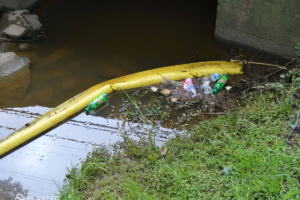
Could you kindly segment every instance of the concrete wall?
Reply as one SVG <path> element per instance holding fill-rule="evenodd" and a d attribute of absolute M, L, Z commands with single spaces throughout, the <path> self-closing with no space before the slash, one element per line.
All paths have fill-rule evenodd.
<path fill-rule="evenodd" d="M 216 39 L 221 42 L 230 45 L 257 51 L 277 56 L 288 59 L 295 57 L 295 49 L 296 43 L 300 42 L 300 0 L 219 0 L 218 5 L 217 18 L 215 34 Z"/>
<path fill-rule="evenodd" d="M 28 9 L 32 8 L 35 4 L 43 0 L 0 0 L 0 8 L 5 7 L 6 7 L 14 9 Z"/>

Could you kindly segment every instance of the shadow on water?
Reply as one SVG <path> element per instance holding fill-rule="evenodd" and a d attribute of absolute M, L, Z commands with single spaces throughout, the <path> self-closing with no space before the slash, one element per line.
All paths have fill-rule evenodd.
<path fill-rule="evenodd" d="M 20 56 L 28 57 L 31 61 L 30 72 L 26 72 L 22 77 L 8 80 L 0 86 L 7 88 L 18 85 L 23 87 L 17 89 L 8 89 L 7 98 L 0 98 L 0 138 L 4 137 L 61 103 L 92 86 L 110 79 L 144 70 L 173 65 L 210 60 L 219 60 L 223 51 L 227 51 L 227 47 L 214 41 L 214 30 L 217 4 L 217 0 L 173 1 L 113 1 L 91 0 L 80 1 L 68 0 L 44 0 L 33 12 L 38 14 L 45 28 L 45 36 L 34 43 L 30 43 L 31 49 L 27 51 L 21 51 L 17 49 L 17 45 L 11 45 L 9 50 L 13 50 Z M 107 119 L 113 111 L 110 106 L 95 115 L 80 114 L 60 126 L 55 128 L 13 152 L 0 160 L 0 183 L 7 181 L 11 177 L 28 189 L 28 195 L 38 196 L 53 195 L 57 190 L 54 181 L 61 183 L 67 172 L 66 167 L 71 167 L 81 162 L 95 145 L 114 143 L 122 139 L 120 131 L 130 133 L 131 137 L 138 140 L 139 136 L 132 132 L 133 123 L 128 122 L 124 124 L 122 120 L 114 119 Z M 160 125 L 160 140 L 165 140 L 168 134 L 175 130 Z M 110 105 L 116 106 L 121 103 L 119 94 L 112 94 Z M 16 188 L 20 187 L 12 184 Z"/>

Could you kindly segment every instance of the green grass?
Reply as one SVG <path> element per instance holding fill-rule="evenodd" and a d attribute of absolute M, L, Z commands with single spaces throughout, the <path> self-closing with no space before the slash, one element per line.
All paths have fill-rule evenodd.
<path fill-rule="evenodd" d="M 74 167 L 65 183 L 60 189 L 60 199 L 171 199 L 299 199 L 300 159 L 299 141 L 292 137 L 292 145 L 286 139 L 290 131 L 288 123 L 293 113 L 292 103 L 287 95 L 294 93 L 287 90 L 282 99 L 276 100 L 275 95 L 265 94 L 256 94 L 254 102 L 248 102 L 246 106 L 235 113 L 204 121 L 190 127 L 187 135 L 178 135 L 173 139 L 169 141 L 161 148 L 144 141 L 136 142 L 129 139 L 124 140 L 122 145 L 124 153 L 116 153 L 112 157 L 105 148 L 96 149 L 82 167 Z M 223 172 L 224 167 L 231 167 L 232 171 L 227 176 Z M 161 151 L 167 146 L 168 150 L 167 155 L 161 155 Z"/>

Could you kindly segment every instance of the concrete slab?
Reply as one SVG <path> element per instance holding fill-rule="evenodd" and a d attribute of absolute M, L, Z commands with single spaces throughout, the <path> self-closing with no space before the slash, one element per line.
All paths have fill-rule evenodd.
<path fill-rule="evenodd" d="M 295 47 L 298 42 L 300 42 L 300 17 L 299 13 L 300 7 L 300 1 L 293 0 L 289 1 L 283 0 L 274 0 L 270 1 L 260 0 L 218 0 L 218 6 L 217 17 L 215 35 L 216 39 L 228 45 L 255 51 L 270 55 L 274 55 L 288 60 L 296 56 Z"/>

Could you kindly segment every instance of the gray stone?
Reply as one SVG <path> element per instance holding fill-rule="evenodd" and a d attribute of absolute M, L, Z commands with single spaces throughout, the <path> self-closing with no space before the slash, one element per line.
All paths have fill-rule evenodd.
<path fill-rule="evenodd" d="M 32 37 L 36 37 L 38 35 L 42 32 L 42 25 L 39 20 L 38 16 L 35 14 L 23 14 L 23 16 L 28 23 L 30 24 L 31 28 L 31 33 Z"/>
<path fill-rule="evenodd" d="M 19 20 L 23 20 L 23 19 L 22 15 L 25 14 L 29 14 L 31 13 L 27 10 L 15 10 L 17 11 L 12 11 L 7 13 L 7 19 L 12 22 L 15 22 Z"/>
<path fill-rule="evenodd" d="M 18 39 L 25 35 L 28 31 L 28 29 L 14 24 L 12 24 L 4 30 L 2 32 L 3 35 L 9 38 L 16 39 Z"/>
<path fill-rule="evenodd" d="M 0 19 L 0 23 L 3 28 L 7 27 L 13 24 L 23 27 L 28 29 L 27 33 L 22 36 L 24 38 L 33 38 L 40 34 L 42 31 L 42 24 L 41 24 L 37 15 L 31 14 L 30 13 L 28 10 L 19 10 L 15 11 L 10 11 L 12 12 L 3 13 L 1 18 Z M 1 34 L 0 36 L 1 38 Z"/>
<path fill-rule="evenodd" d="M 26 65 L 26 66 L 7 76 L 0 76 L 0 104 L 7 106 L 7 107 L 12 106 L 13 102 L 16 98 L 20 98 L 25 94 L 28 87 L 29 87 L 30 81 L 30 75 L 29 64 Z"/>
<path fill-rule="evenodd" d="M 29 58 L 24 57 L 20 57 L 15 54 L 16 53 L 10 52 L 6 52 L 8 53 L 0 53 L 0 77 L 3 76 L 7 76 L 25 67 L 29 68 L 30 62 Z"/>

